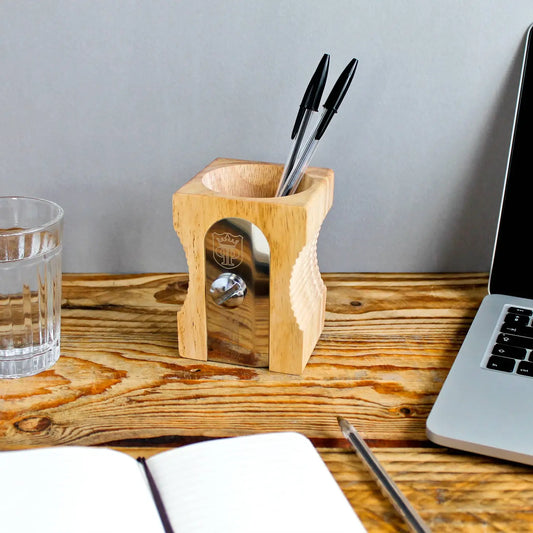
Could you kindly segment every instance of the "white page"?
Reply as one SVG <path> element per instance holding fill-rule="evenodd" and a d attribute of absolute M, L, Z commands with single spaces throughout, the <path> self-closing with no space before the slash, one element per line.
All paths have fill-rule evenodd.
<path fill-rule="evenodd" d="M 364 528 L 325 464 L 309 440 L 298 433 L 273 433 L 203 442 L 156 455 L 148 460 L 149 467 L 156 481 L 175 532 L 197 533 L 226 532 L 238 533 L 285 532 L 325 533 L 334 531 L 359 532 Z"/>
<path fill-rule="evenodd" d="M 146 481 L 136 461 L 125 454 L 104 448 L 60 447 L 40 449 L 0 452 L 0 532 L 16 533 L 163 533 L 163 528 Z"/>

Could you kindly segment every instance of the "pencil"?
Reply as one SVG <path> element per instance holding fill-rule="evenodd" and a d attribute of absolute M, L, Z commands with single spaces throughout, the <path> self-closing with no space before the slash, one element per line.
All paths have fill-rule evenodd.
<path fill-rule="evenodd" d="M 416 533 L 429 533 L 431 531 L 394 482 L 389 476 L 358 433 L 352 425 L 342 417 L 338 416 L 337 419 L 342 432 L 345 437 L 350 443 L 358 456 L 363 462 L 370 472 L 378 484 L 384 495 L 389 498 L 394 507 L 407 523 L 412 531 Z"/>

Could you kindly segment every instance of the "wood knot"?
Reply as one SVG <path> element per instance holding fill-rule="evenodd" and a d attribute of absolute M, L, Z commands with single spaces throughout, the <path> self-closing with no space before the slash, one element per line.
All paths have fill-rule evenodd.
<path fill-rule="evenodd" d="M 354 301 L 356 300 L 350 302 L 350 305 L 354 307 L 358 307 L 362 305 L 362 302 L 358 301 Z"/>
<path fill-rule="evenodd" d="M 51 426 L 52 422 L 50 418 L 46 417 L 42 417 L 34 416 L 35 417 L 30 417 L 17 421 L 14 425 L 17 430 L 27 433 L 37 433 L 42 432 L 46 430 Z"/>
<path fill-rule="evenodd" d="M 399 409 L 400 413 L 404 415 L 405 416 L 411 416 L 412 414 L 412 412 L 410 408 L 406 407 L 403 407 Z"/>
<path fill-rule="evenodd" d="M 188 290 L 189 285 L 189 281 L 187 280 L 183 281 L 181 281 L 177 282 L 177 286 L 179 290 L 187 292 Z"/>

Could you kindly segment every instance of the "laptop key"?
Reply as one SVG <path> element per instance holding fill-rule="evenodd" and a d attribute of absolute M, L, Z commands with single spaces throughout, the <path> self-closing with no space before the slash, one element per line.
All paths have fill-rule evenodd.
<path fill-rule="evenodd" d="M 497 337 L 497 343 L 502 345 L 520 347 L 528 349 L 533 349 L 533 339 L 514 335 L 510 334 L 502 333 Z"/>
<path fill-rule="evenodd" d="M 492 355 L 489 359 L 487 364 L 487 368 L 507 372 L 513 372 L 515 364 L 515 360 L 507 357 L 503 357 Z"/>
<path fill-rule="evenodd" d="M 510 313 L 519 314 L 527 316 L 531 316 L 533 314 L 533 310 L 519 307 L 509 307 L 508 312 Z"/>
<path fill-rule="evenodd" d="M 492 355 L 496 355 L 509 357 L 521 360 L 525 359 L 527 351 L 525 348 L 522 348 L 513 346 L 509 346 L 497 344 L 492 348 Z"/>
<path fill-rule="evenodd" d="M 509 313 L 505 316 L 504 320 L 505 324 L 526 326 L 529 322 L 530 318 L 527 315 Z"/>
<path fill-rule="evenodd" d="M 516 373 L 521 375 L 532 376 L 533 376 L 533 362 L 523 361 L 521 361 L 518 366 Z"/>
<path fill-rule="evenodd" d="M 515 325 L 507 324 L 503 324 L 500 331 L 503 333 L 507 333 L 524 337 L 533 338 L 533 327 L 527 326 Z"/>

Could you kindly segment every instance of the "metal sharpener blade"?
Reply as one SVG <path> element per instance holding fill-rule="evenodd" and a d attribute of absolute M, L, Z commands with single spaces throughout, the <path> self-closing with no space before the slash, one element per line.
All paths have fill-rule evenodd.
<path fill-rule="evenodd" d="M 206 305 L 208 360 L 218 361 L 256 367 L 269 367 L 269 323 L 270 305 L 269 298 L 270 248 L 267 239 L 259 228 L 247 220 L 232 217 L 219 220 L 210 227 L 205 236 Z"/>

